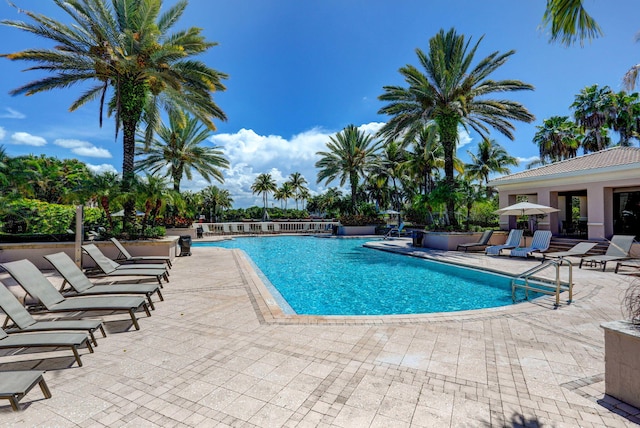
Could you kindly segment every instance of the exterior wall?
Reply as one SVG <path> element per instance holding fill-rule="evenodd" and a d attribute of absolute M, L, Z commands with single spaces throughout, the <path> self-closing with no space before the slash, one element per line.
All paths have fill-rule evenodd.
<path fill-rule="evenodd" d="M 637 187 L 640 183 L 640 170 L 636 177 L 630 178 L 619 178 L 614 174 L 594 174 L 566 179 L 539 179 L 535 181 L 503 184 L 498 186 L 500 203 L 501 208 L 515 203 L 517 195 L 528 195 L 530 202 L 564 209 L 558 206 L 559 200 L 558 194 L 563 192 L 587 190 L 586 214 L 589 240 L 601 240 L 609 238 L 613 235 L 613 193 L 615 189 Z M 560 212 L 547 215 L 538 225 L 540 229 L 550 230 L 555 234 L 559 233 L 559 226 Z M 516 216 L 500 216 L 500 227 L 504 230 L 516 227 Z"/>
<path fill-rule="evenodd" d="M 41 270 L 53 270 L 52 266 L 43 256 L 50 254 L 61 252 L 66 252 L 73 260 L 75 252 L 75 245 L 72 241 L 67 243 L 27 243 L 23 244 L 17 243 L 0 244 L 0 263 L 26 259 L 30 261 Z M 165 237 L 167 238 L 156 240 L 134 241 L 122 241 L 123 245 L 133 256 L 140 255 L 156 255 L 169 256 L 173 259 L 176 255 L 177 237 Z M 117 248 L 109 241 L 92 242 L 108 257 L 114 259 L 118 254 Z M 82 257 L 83 268 L 95 266 L 93 261 L 86 255 Z"/>

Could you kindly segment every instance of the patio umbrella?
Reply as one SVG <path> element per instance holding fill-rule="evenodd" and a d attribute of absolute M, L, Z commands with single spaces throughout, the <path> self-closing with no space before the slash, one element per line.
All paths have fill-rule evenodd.
<path fill-rule="evenodd" d="M 111 214 L 112 217 L 120 217 L 124 216 L 124 210 L 121 210 Z M 144 216 L 145 214 L 144 212 L 140 211 L 136 211 L 136 216 Z"/>
<path fill-rule="evenodd" d="M 513 215 L 517 216 L 532 215 L 545 215 L 554 212 L 560 211 L 559 209 L 547 206 L 532 203 L 528 202 L 521 202 L 500 209 L 494 212 L 503 215 Z M 524 238 L 524 244 L 526 247 L 526 235 Z"/>
<path fill-rule="evenodd" d="M 556 212 L 560 211 L 559 209 L 547 206 L 535 204 L 528 202 L 521 202 L 516 204 L 505 207 L 494 212 L 501 215 L 514 215 L 518 216 L 529 215 L 542 215 L 547 214 L 552 212 Z"/>

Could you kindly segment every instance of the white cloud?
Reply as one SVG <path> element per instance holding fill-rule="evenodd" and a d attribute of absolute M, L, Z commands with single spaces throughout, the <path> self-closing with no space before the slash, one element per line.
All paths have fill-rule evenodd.
<path fill-rule="evenodd" d="M 38 147 L 45 146 L 47 143 L 44 138 L 32 135 L 25 132 L 17 132 L 11 135 L 11 144 L 34 146 Z"/>
<path fill-rule="evenodd" d="M 100 174 L 106 172 L 118 173 L 117 169 L 112 165 L 110 164 L 105 164 L 95 165 L 86 163 L 87 167 L 87 168 L 96 174 Z"/>
<path fill-rule="evenodd" d="M 459 126 L 458 133 L 458 143 L 457 148 L 460 149 L 470 144 L 473 140 L 472 138 L 469 134 L 464 128 L 460 127 Z"/>
<path fill-rule="evenodd" d="M 357 128 L 361 131 L 369 134 L 374 135 L 386 124 L 382 122 L 369 122 L 371 123 L 361 125 Z"/>
<path fill-rule="evenodd" d="M 5 138 L 6 134 L 6 132 L 4 128 L 0 127 L 0 140 L 3 140 Z"/>
<path fill-rule="evenodd" d="M 532 156 L 528 157 L 516 157 L 516 158 L 520 163 L 521 164 L 525 164 L 529 163 L 533 161 L 539 160 L 539 156 Z"/>
<path fill-rule="evenodd" d="M 26 118 L 26 115 L 15 110 L 7 107 L 6 106 L 5 111 L 8 113 L 0 114 L 0 118 L 7 119 L 22 119 Z"/>
<path fill-rule="evenodd" d="M 80 140 L 72 139 L 57 139 L 53 143 L 61 147 L 70 149 L 73 153 L 80 156 L 100 158 L 112 158 L 111 154 L 108 150 L 101 148 L 96 147 L 92 144 L 88 142 Z"/>
<path fill-rule="evenodd" d="M 231 168 L 224 171 L 225 181 L 223 185 L 211 183 L 229 191 L 234 200 L 234 207 L 246 207 L 254 205 L 262 206 L 262 197 L 252 193 L 250 187 L 259 173 L 269 173 L 279 186 L 287 180 L 291 173 L 298 172 L 307 180 L 311 194 L 317 194 L 324 190 L 324 186 L 316 184 L 317 171 L 314 164 L 320 159 L 315 153 L 326 149 L 326 143 L 337 133 L 318 128 L 314 128 L 293 136 L 289 139 L 276 135 L 259 135 L 250 129 L 242 129 L 233 134 L 219 134 L 212 136 L 210 140 L 221 147 L 230 162 Z M 198 190 L 209 185 L 201 177 L 194 174 L 194 180 L 188 183 L 183 181 L 185 189 Z M 384 124 L 377 122 L 360 125 L 360 130 L 374 135 Z M 337 182 L 332 185 L 337 186 Z"/>

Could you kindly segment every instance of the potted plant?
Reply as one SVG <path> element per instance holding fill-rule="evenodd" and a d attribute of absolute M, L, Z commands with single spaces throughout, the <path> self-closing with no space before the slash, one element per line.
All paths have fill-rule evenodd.
<path fill-rule="evenodd" d="M 626 291 L 622 306 L 625 319 L 601 324 L 605 334 L 605 393 L 636 408 L 640 408 L 640 385 L 638 381 L 640 377 L 640 282 L 634 280 Z"/>
<path fill-rule="evenodd" d="M 382 222 L 379 218 L 366 215 L 354 214 L 356 215 L 342 215 L 339 219 L 340 225 L 337 230 L 337 235 L 375 235 L 376 229 Z"/>

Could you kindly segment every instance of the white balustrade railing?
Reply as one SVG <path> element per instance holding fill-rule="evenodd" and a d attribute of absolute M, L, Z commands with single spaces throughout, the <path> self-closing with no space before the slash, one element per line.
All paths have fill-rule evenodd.
<path fill-rule="evenodd" d="M 193 223 L 193 229 L 202 228 L 202 232 L 204 236 L 217 235 L 245 234 L 286 234 L 305 233 L 309 234 L 322 233 L 332 233 L 333 227 L 341 224 L 337 221 L 325 221 L 273 221 L 265 222 L 255 221 L 216 223 Z"/>

